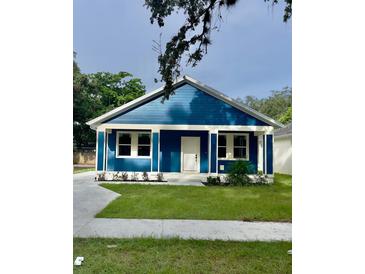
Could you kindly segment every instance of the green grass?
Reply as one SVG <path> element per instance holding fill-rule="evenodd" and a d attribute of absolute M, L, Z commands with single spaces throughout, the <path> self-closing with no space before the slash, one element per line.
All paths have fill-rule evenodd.
<path fill-rule="evenodd" d="M 96 169 L 93 167 L 74 167 L 73 170 L 73 174 L 81 173 L 84 172 L 93 171 Z"/>
<path fill-rule="evenodd" d="M 96 216 L 102 218 L 135 218 L 158 219 L 191 219 L 224 220 L 267 221 L 291 221 L 291 215 L 292 211 L 291 202 L 292 193 L 291 176 L 276 174 L 274 184 L 266 186 L 232 187 L 218 187 L 174 186 L 148 185 L 116 184 L 102 184 L 102 186 L 116 192 L 122 195 L 113 201 Z"/>
<path fill-rule="evenodd" d="M 84 256 L 85 259 L 82 266 L 74 266 L 74 273 L 226 273 L 291 273 L 292 262 L 291 261 L 291 256 L 286 253 L 292 246 L 291 242 L 234 242 L 212 241 L 169 239 L 112 239 L 90 238 L 86 239 L 76 238 L 74 241 L 74 259 L 78 256 Z M 107 245 L 117 245 L 113 248 L 108 248 Z"/>

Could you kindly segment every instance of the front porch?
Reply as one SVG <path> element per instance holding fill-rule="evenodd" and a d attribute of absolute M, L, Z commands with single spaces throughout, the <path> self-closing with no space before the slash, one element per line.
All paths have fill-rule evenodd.
<path fill-rule="evenodd" d="M 273 139 L 272 134 L 273 126 L 194 126 L 160 125 L 137 125 L 105 124 L 97 129 L 97 172 L 108 172 L 112 173 L 119 172 L 146 172 L 152 175 L 162 172 L 165 178 L 169 177 L 170 181 L 203 179 L 207 177 L 227 174 L 231 165 L 238 160 L 249 161 L 251 174 L 257 174 L 258 170 L 268 175 L 273 175 Z"/>

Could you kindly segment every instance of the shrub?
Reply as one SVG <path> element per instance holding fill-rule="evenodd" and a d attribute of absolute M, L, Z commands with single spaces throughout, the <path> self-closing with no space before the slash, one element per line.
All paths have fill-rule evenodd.
<path fill-rule="evenodd" d="M 104 172 L 102 173 L 97 175 L 97 180 L 100 181 L 105 181 L 106 179 L 106 173 Z"/>
<path fill-rule="evenodd" d="M 128 173 L 126 172 L 122 172 L 121 177 L 123 181 L 127 181 L 128 179 Z"/>
<path fill-rule="evenodd" d="M 237 186 L 241 186 L 248 185 L 252 183 L 252 181 L 248 176 L 247 174 L 249 173 L 251 165 L 249 162 L 245 162 L 245 161 L 240 160 L 233 163 L 233 164 L 229 170 L 228 176 L 227 177 L 227 181 L 230 185 Z"/>
<path fill-rule="evenodd" d="M 149 178 L 147 172 L 143 172 L 143 175 L 142 176 L 144 181 L 149 181 Z"/>
<path fill-rule="evenodd" d="M 254 176 L 255 178 L 255 184 L 261 185 L 264 184 L 268 184 L 267 175 L 263 174 L 263 172 L 262 171 L 258 171 L 256 175 Z"/>
<path fill-rule="evenodd" d="M 163 182 L 162 181 L 164 180 L 163 173 L 158 173 L 157 176 L 157 181 Z"/>
<path fill-rule="evenodd" d="M 207 179 L 207 184 L 210 185 L 221 185 L 221 181 L 219 175 L 218 177 L 208 176 Z"/>

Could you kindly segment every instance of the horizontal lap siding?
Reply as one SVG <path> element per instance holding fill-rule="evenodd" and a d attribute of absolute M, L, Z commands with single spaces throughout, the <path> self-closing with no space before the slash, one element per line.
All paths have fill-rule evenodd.
<path fill-rule="evenodd" d="M 141 172 L 145 171 L 150 173 L 151 169 L 151 158 L 116 158 L 116 130 L 112 130 L 112 133 L 108 134 L 108 148 L 107 171 L 122 171 Z"/>
<path fill-rule="evenodd" d="M 178 124 L 201 125 L 243 125 L 264 126 L 268 125 L 250 115 L 245 113 L 222 101 L 188 84 L 185 84 L 175 90 L 175 94 L 163 103 L 161 103 L 161 97 L 155 98 L 138 107 L 111 119 L 106 123 L 135 124 Z"/>

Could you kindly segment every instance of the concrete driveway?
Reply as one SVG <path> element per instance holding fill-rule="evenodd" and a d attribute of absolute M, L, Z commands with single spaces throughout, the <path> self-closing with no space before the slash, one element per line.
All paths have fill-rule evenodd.
<path fill-rule="evenodd" d="M 73 190 L 73 231 L 74 235 L 77 235 L 77 232 L 84 226 L 93 220 L 95 215 L 99 212 L 111 201 L 120 196 L 121 195 L 101 187 L 94 181 L 95 173 L 94 171 L 89 172 L 74 174 L 73 179 L 74 183 Z"/>

